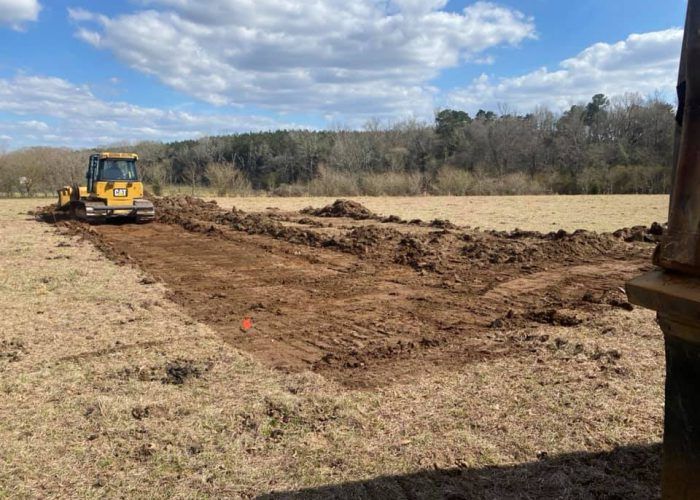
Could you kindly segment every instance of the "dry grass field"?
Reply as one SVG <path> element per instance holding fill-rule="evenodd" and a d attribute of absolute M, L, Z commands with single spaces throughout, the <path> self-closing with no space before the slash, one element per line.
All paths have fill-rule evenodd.
<path fill-rule="evenodd" d="M 626 276 L 640 271 L 652 247 L 630 247 L 630 259 L 586 256 L 550 269 L 519 265 L 517 278 L 504 262 L 489 276 L 499 293 L 491 300 L 519 308 L 513 289 L 571 309 L 577 321 L 504 321 L 473 331 L 481 344 L 504 354 L 464 357 L 448 315 L 462 313 L 458 301 L 472 289 L 461 275 L 370 260 L 376 257 L 312 247 L 207 221 L 161 222 L 147 226 L 82 227 L 39 222 L 25 213 L 44 201 L 0 199 L 0 498 L 74 497 L 187 498 L 655 498 L 658 492 L 663 410 L 664 345 L 652 312 L 582 302 L 571 288 L 549 290 L 546 283 L 569 266 L 596 286 L 595 293 L 616 295 Z M 666 220 L 664 197 L 563 198 L 362 199 L 373 211 L 421 219 L 447 218 L 461 224 L 500 229 L 609 229 Z M 352 324 L 334 321 L 340 311 L 373 311 L 382 321 L 366 326 L 390 337 L 392 321 L 411 319 L 445 333 L 421 332 L 426 355 L 372 360 L 345 368 L 299 369 L 274 365 L 278 349 L 290 353 L 286 359 L 304 359 L 289 347 L 313 322 L 325 322 L 313 333 L 339 339 L 336 353 L 345 353 L 341 337 Z M 250 211 L 274 207 L 289 211 L 330 200 L 255 198 L 220 201 Z M 377 285 L 388 293 L 362 301 L 332 295 L 333 283 L 364 290 L 384 269 L 387 275 Z M 256 326 L 249 332 L 238 331 L 239 320 L 253 309 Z M 178 266 L 162 264 L 190 247 L 194 249 Z M 352 384 L 365 372 L 378 375 L 365 385 Z M 433 321 L 422 315 L 423 304 L 435 304 Z M 344 219 L 336 225 L 317 229 L 329 233 L 352 223 Z M 205 257 L 217 249 L 231 258 L 218 260 Z M 325 310 L 310 300 L 333 300 Z M 201 278 L 188 287 L 186 271 Z M 607 270 L 603 281 L 594 276 L 596 268 Z M 258 268 L 269 260 L 276 274 Z M 294 315 L 295 306 L 315 314 Z M 284 222 L 294 228 L 305 223 L 289 219 Z M 157 253 L 160 240 L 173 243 Z M 211 291 L 228 283 L 232 284 L 221 293 Z"/>
<path fill-rule="evenodd" d="M 524 230 L 546 232 L 562 229 L 569 231 L 581 229 L 603 232 L 609 232 L 625 227 L 637 225 L 648 225 L 655 221 L 666 222 L 668 214 L 668 195 L 621 195 L 599 196 L 580 196 L 427 197 L 360 197 L 351 199 L 359 202 L 374 212 L 385 215 L 396 215 L 409 220 L 415 218 L 426 220 L 447 219 L 456 224 L 498 230 L 512 230 L 516 228 Z M 271 206 L 284 211 L 297 210 L 310 206 L 321 207 L 332 203 L 336 198 L 280 198 L 251 197 L 247 198 L 213 198 L 223 207 L 229 208 L 233 206 L 246 211 L 263 211 Z"/>

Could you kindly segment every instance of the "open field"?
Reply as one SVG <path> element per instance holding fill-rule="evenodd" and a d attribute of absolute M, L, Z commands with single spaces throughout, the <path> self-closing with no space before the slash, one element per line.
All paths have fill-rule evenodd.
<path fill-rule="evenodd" d="M 562 229 L 569 231 L 580 229 L 603 232 L 610 232 L 626 226 L 648 225 L 655 221 L 666 222 L 668 214 L 668 195 L 618 195 L 592 196 L 528 196 L 420 197 L 359 197 L 351 199 L 382 215 L 396 215 L 408 220 L 416 218 L 426 220 L 447 219 L 456 224 L 488 229 L 511 230 L 518 228 L 524 230 L 546 232 Z M 222 207 L 229 208 L 233 206 L 246 211 L 262 211 L 270 207 L 276 207 L 284 211 L 299 210 L 309 206 L 321 207 L 333 202 L 336 198 L 279 198 L 252 197 L 248 198 L 214 198 Z"/>
<path fill-rule="evenodd" d="M 37 204 L 30 201 L 0 201 L 0 441 L 0 497 L 73 496 L 299 498 L 501 498 L 505 497 L 648 498 L 657 496 L 663 409 L 663 343 L 652 313 L 630 308 L 619 288 L 627 279 L 648 269 L 653 244 L 597 234 L 488 233 L 451 225 L 377 217 L 349 203 L 332 212 L 298 213 L 299 206 L 323 206 L 327 200 L 239 199 L 225 201 L 247 210 L 275 206 L 282 210 L 247 214 L 192 200 L 160 200 L 158 222 L 148 225 L 90 225 L 69 221 L 45 224 L 23 214 Z M 531 208 L 523 199 L 416 199 L 416 206 L 393 199 L 362 200 L 370 210 L 407 219 L 451 219 L 462 224 L 511 230 L 575 228 L 584 214 L 587 229 L 610 229 L 665 220 L 663 200 L 641 196 L 635 212 L 614 212 L 622 223 L 609 227 L 616 202 L 533 200 L 546 208 Z M 469 221 L 453 216 L 470 200 Z M 252 330 L 241 328 L 243 318 L 252 319 Z M 547 209 L 557 225 L 549 228 Z"/>

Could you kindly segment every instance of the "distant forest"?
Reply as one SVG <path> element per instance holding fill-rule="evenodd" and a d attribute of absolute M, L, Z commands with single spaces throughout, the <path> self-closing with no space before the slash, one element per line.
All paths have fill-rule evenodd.
<path fill-rule="evenodd" d="M 342 130 L 323 131 L 287 130 L 238 134 L 167 143 L 146 142 L 105 146 L 110 149 L 139 153 L 142 176 L 156 195 L 172 184 L 196 188 L 208 187 L 222 195 L 261 192 L 283 196 L 319 195 L 336 196 L 369 195 L 451 195 L 669 193 L 673 151 L 674 106 L 660 99 L 631 95 L 610 99 L 599 93 L 586 105 L 576 105 L 559 114 L 542 107 L 524 116 L 503 108 L 497 112 L 480 110 L 474 117 L 461 110 L 447 109 L 436 112 L 434 123 L 403 121 L 387 125 L 373 120 L 360 131 Z M 89 152 L 37 146 L 0 155 L 0 196 L 49 194 L 62 185 L 82 181 Z"/>

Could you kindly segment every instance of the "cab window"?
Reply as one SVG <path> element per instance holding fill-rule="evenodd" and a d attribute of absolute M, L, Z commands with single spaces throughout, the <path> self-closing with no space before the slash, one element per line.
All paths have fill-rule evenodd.
<path fill-rule="evenodd" d="M 97 180 L 106 181 L 133 181 L 137 180 L 137 175 L 135 162 L 132 160 L 102 160 L 98 168 Z"/>

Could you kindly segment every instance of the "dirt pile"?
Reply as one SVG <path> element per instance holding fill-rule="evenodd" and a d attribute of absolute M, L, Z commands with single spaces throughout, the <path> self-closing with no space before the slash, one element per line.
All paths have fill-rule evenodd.
<path fill-rule="evenodd" d="M 323 246 L 336 249 L 356 255 L 380 254 L 383 247 L 391 247 L 395 242 L 401 238 L 401 233 L 394 229 L 375 226 L 363 226 L 353 229 L 342 236 L 337 237 L 333 237 L 324 242 Z"/>
<path fill-rule="evenodd" d="M 247 214 L 234 210 L 215 217 L 215 221 L 232 229 L 250 234 L 265 235 L 291 242 L 297 244 L 302 244 L 310 246 L 321 246 L 327 239 L 318 233 L 308 229 L 287 225 L 270 217 L 266 214 L 255 213 Z"/>
<path fill-rule="evenodd" d="M 630 252 L 629 242 L 650 242 L 650 237 L 638 237 L 637 234 L 656 235 L 663 231 L 660 225 L 608 234 L 599 234 L 581 230 L 571 233 L 561 231 L 544 234 L 538 232 L 515 230 L 510 232 L 473 230 L 458 227 L 448 221 L 437 219 L 429 223 L 414 221 L 409 224 L 396 217 L 379 217 L 359 203 L 343 199 L 320 209 L 305 209 L 298 213 L 246 213 L 236 209 L 224 211 L 213 202 L 208 202 L 187 196 L 155 199 L 159 222 L 179 225 L 190 231 L 218 235 L 227 230 L 268 236 L 291 243 L 315 247 L 324 247 L 383 262 L 404 265 L 420 271 L 463 274 L 474 268 L 483 268 L 496 265 L 522 269 L 542 267 L 550 261 L 570 263 L 579 260 L 613 255 L 622 256 Z M 356 226 L 337 221 L 319 222 L 335 218 L 342 220 L 349 218 L 363 223 Z M 440 230 L 429 231 L 432 227 Z"/>
<path fill-rule="evenodd" d="M 205 201 L 201 199 L 189 196 L 174 196 L 170 197 L 154 198 L 153 201 L 158 222 L 179 224 L 184 220 L 190 219 L 205 220 L 211 219 L 221 210 L 215 201 Z"/>
<path fill-rule="evenodd" d="M 552 260 L 567 261 L 611 254 L 622 254 L 629 248 L 611 235 L 593 233 L 581 230 L 571 234 L 564 231 L 546 234 L 520 231 L 516 230 L 512 232 L 474 232 L 466 233 L 461 237 L 466 243 L 462 250 L 462 254 L 474 262 L 478 262 L 494 264 L 533 264 Z"/>
<path fill-rule="evenodd" d="M 41 207 L 37 207 L 36 209 L 28 211 L 27 215 L 33 216 L 37 220 L 42 222 L 53 223 L 65 220 L 70 219 L 70 213 L 67 211 L 59 210 L 58 205 L 55 203 Z"/>
<path fill-rule="evenodd" d="M 624 228 L 616 231 L 612 234 L 618 238 L 622 239 L 627 242 L 636 242 L 659 243 L 661 240 L 667 228 L 667 224 L 663 225 L 655 221 L 650 227 L 644 226 L 635 226 L 631 228 Z"/>
<path fill-rule="evenodd" d="M 328 217 L 349 218 L 359 220 L 377 219 L 379 217 L 361 204 L 352 200 L 338 199 L 332 204 L 319 209 L 315 209 L 310 207 L 302 210 L 301 213 L 318 217 Z"/>

